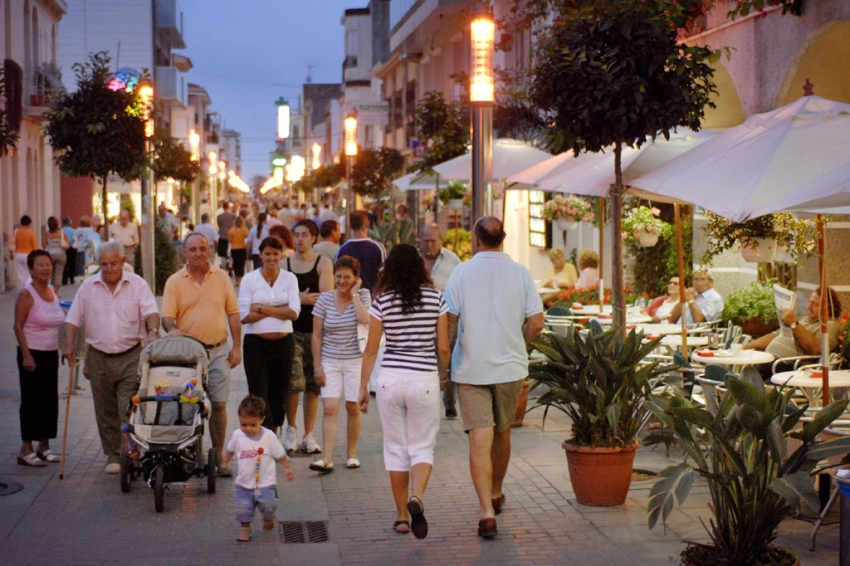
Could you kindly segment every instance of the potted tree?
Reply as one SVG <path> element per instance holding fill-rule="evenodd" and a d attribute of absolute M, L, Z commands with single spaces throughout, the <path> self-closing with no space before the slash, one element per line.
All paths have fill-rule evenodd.
<path fill-rule="evenodd" d="M 458 210 L 463 208 L 465 195 L 467 191 L 467 187 L 459 181 L 450 181 L 445 187 L 438 190 L 438 197 L 442 204 L 447 206 L 452 209 Z"/>
<path fill-rule="evenodd" d="M 756 338 L 763 336 L 778 329 L 778 321 L 774 297 L 773 284 L 777 280 L 771 279 L 764 283 L 755 281 L 744 287 L 732 291 L 725 300 L 722 316 L 723 323 L 732 323 L 742 327 L 742 332 Z"/>
<path fill-rule="evenodd" d="M 797 219 L 790 213 L 778 213 L 766 215 L 740 222 L 734 222 L 709 211 L 705 211 L 706 223 L 702 228 L 708 240 L 708 247 L 701 259 L 702 264 L 710 264 L 712 259 L 724 251 L 740 249 L 745 260 L 752 262 L 771 262 L 775 259 L 780 240 L 788 249 L 788 254 L 792 260 L 807 256 L 814 251 L 816 243 L 816 234 L 813 222 Z"/>
<path fill-rule="evenodd" d="M 595 219 L 595 214 L 593 210 L 593 206 L 591 202 L 576 195 L 558 195 L 544 204 L 543 215 L 546 220 L 557 222 L 558 226 L 561 230 L 571 230 L 576 228 L 579 222 L 593 222 Z"/>
<path fill-rule="evenodd" d="M 787 566 L 799 563 L 793 555 L 771 544 L 781 521 L 790 516 L 802 501 L 817 510 L 819 504 L 811 476 L 820 472 L 818 462 L 832 456 L 846 454 L 850 448 L 850 436 L 820 443 L 817 436 L 846 409 L 847 400 L 835 401 L 819 411 L 810 419 L 802 420 L 808 406 L 796 407 L 792 400 L 793 388 L 766 388 L 759 378 L 748 380 L 733 377 L 729 380 L 728 389 L 715 414 L 693 406 L 685 397 L 675 396 L 669 400 L 650 395 L 647 406 L 662 422 L 673 430 L 691 462 L 670 466 L 659 474 L 657 483 L 651 488 L 648 509 L 648 526 L 653 529 L 659 518 L 665 522 L 676 502 L 680 506 L 690 493 L 695 472 L 708 483 L 713 517 L 706 527 L 710 540 L 708 544 L 691 543 L 681 554 L 683 564 L 694 566 L 718 565 Z M 795 448 L 787 442 L 795 439 Z"/>
<path fill-rule="evenodd" d="M 637 434 L 649 415 L 644 402 L 661 375 L 670 369 L 657 361 L 643 363 L 645 358 L 657 345 L 658 339 L 642 342 L 643 335 L 632 330 L 623 340 L 617 328 L 595 335 L 587 333 L 583 336 L 573 326 L 564 337 L 549 333 L 543 334 L 533 346 L 547 357 L 547 361 L 530 366 L 530 377 L 535 382 L 531 390 L 544 385 L 548 390 L 536 400 L 536 406 L 545 406 L 544 421 L 551 407 L 567 413 L 572 421 L 571 437 L 562 444 L 566 452 L 571 482 L 579 504 L 605 506 L 618 505 L 624 503 L 630 485 L 633 459 L 638 446 Z"/>

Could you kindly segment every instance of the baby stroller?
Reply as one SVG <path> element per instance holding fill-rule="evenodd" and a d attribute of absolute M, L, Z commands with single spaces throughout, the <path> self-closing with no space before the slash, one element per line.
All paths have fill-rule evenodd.
<path fill-rule="evenodd" d="M 208 382 L 209 355 L 200 343 L 188 337 L 166 337 L 153 342 L 142 351 L 139 363 L 139 390 L 130 403 L 128 423 L 122 427 L 124 440 L 121 458 L 121 491 L 129 492 L 131 480 L 142 476 L 154 490 L 156 512 L 162 512 L 164 507 L 164 488 L 166 483 L 188 481 L 192 476 L 207 477 L 207 493 L 214 494 L 216 485 L 216 463 L 215 452 L 211 447 L 205 459 L 203 451 L 203 439 L 205 423 L 209 413 L 205 401 L 205 392 Z"/>

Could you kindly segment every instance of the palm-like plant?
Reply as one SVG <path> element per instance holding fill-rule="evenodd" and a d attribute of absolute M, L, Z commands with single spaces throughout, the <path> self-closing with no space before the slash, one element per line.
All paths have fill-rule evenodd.
<path fill-rule="evenodd" d="M 817 436 L 846 409 L 847 400 L 835 401 L 816 413 L 812 419 L 803 420 L 807 407 L 796 407 L 791 400 L 793 389 L 766 389 L 760 379 L 730 378 L 727 392 L 715 414 L 693 406 L 686 398 L 676 396 L 669 400 L 651 395 L 646 406 L 675 432 L 694 465 L 683 463 L 665 469 L 651 490 L 648 508 L 650 529 L 660 519 L 665 522 L 676 502 L 681 505 L 692 489 L 694 472 L 705 478 L 709 486 L 713 516 L 707 527 L 711 545 L 691 545 L 681 553 L 689 564 L 784 564 L 786 552 L 771 545 L 781 521 L 791 515 L 802 501 L 816 509 L 819 503 L 811 478 L 821 459 L 850 452 L 850 437 L 820 443 Z M 788 439 L 799 440 L 799 448 L 789 449 Z"/>

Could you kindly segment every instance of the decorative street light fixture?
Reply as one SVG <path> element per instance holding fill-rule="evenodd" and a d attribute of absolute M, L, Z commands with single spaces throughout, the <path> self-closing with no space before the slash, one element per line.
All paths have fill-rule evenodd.
<path fill-rule="evenodd" d="M 284 97 L 280 97 L 276 102 L 278 110 L 277 113 L 277 138 L 281 141 L 290 137 L 290 108 L 288 103 Z"/>
<path fill-rule="evenodd" d="M 472 224 L 490 211 L 489 184 L 492 180 L 493 140 L 493 104 L 495 92 L 493 66 L 495 25 L 489 6 L 475 5 L 472 10 L 471 36 L 472 58 L 472 71 L 470 85 L 470 95 L 472 126 Z"/>
<path fill-rule="evenodd" d="M 354 192 L 351 183 L 351 173 L 352 163 L 358 152 L 357 139 L 357 117 L 355 112 L 351 112 L 345 119 L 344 124 L 345 135 L 344 152 L 346 160 L 346 183 L 347 191 L 346 214 L 346 223 L 347 237 L 350 237 L 350 231 L 348 231 L 348 225 L 350 221 L 350 215 L 354 208 Z"/>
<path fill-rule="evenodd" d="M 150 286 L 151 290 L 155 290 L 155 261 L 154 257 L 155 241 L 155 217 L 152 190 L 154 186 L 151 167 L 147 164 L 145 170 L 141 176 L 141 198 L 142 210 L 141 219 L 142 231 L 140 243 L 141 247 L 142 269 L 146 283 Z M 154 90 L 152 82 L 147 78 L 143 78 L 138 85 L 138 95 L 142 111 L 142 117 L 145 122 L 145 148 L 146 164 L 152 155 L 152 144 L 154 132 L 153 108 L 154 102 Z"/>

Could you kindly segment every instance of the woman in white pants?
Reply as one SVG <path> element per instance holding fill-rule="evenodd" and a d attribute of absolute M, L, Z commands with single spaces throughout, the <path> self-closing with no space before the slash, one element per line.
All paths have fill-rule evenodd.
<path fill-rule="evenodd" d="M 368 340 L 363 359 L 358 405 L 363 412 L 367 412 L 369 401 L 369 379 L 374 366 L 382 334 L 386 334 L 385 353 L 378 372 L 376 398 L 382 422 L 385 466 L 389 474 L 398 515 L 392 529 L 401 534 L 412 531 L 417 538 L 426 538 L 429 527 L 424 516 L 423 496 L 433 467 L 433 457 L 440 420 L 440 392 L 448 382 L 447 370 L 450 353 L 446 304 L 441 293 L 436 290 L 416 248 L 405 244 L 396 244 L 392 249 L 379 276 L 375 298 L 369 311 L 371 317 Z M 412 494 L 407 497 L 412 483 Z"/>

